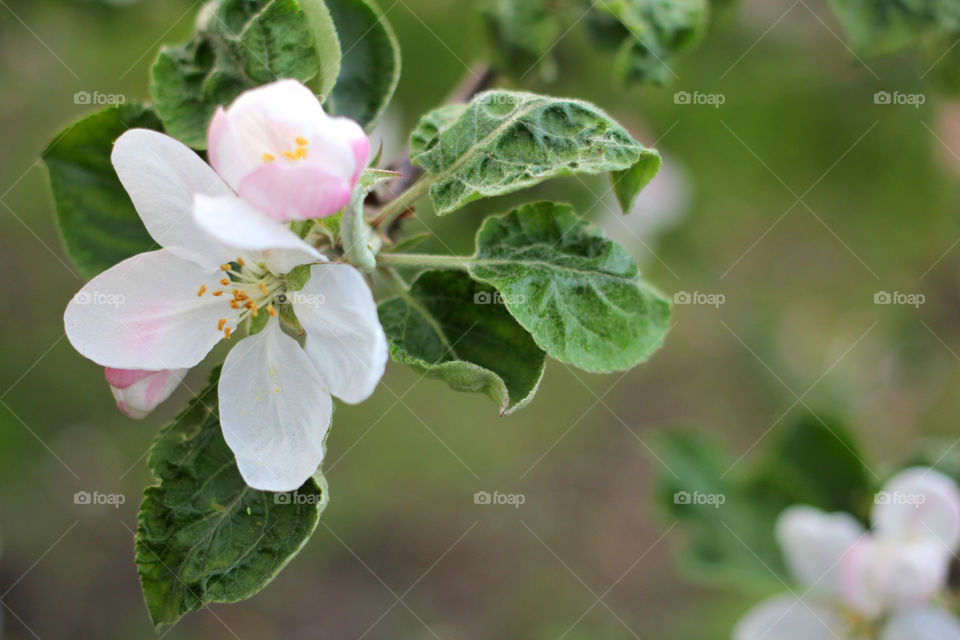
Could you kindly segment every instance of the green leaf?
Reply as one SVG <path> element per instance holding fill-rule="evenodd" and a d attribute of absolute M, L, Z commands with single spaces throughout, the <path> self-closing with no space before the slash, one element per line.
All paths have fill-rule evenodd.
<path fill-rule="evenodd" d="M 331 86 L 340 64 L 336 33 L 322 0 L 220 0 L 205 7 L 198 21 L 198 31 L 194 38 L 180 47 L 162 49 L 153 67 L 151 88 L 156 110 L 169 134 L 198 149 L 205 149 L 207 125 L 217 106 L 228 104 L 243 91 L 283 78 L 294 78 L 321 92 Z"/>
<path fill-rule="evenodd" d="M 129 128 L 146 128 L 161 131 L 162 127 L 156 116 L 148 107 L 131 103 L 105 109 L 82 119 L 62 131 L 48 146 L 42 156 L 49 172 L 59 226 L 67 250 L 83 277 L 90 278 L 129 257 L 156 247 L 117 176 L 110 159 L 114 141 Z"/>
<path fill-rule="evenodd" d="M 700 38 L 706 27 L 709 7 L 707 0 L 599 0 L 587 15 L 586 23 L 594 40 L 600 47 L 615 51 L 614 72 L 623 82 L 651 82 L 657 84 L 667 84 L 675 75 L 670 66 L 679 54 L 693 47 Z"/>
<path fill-rule="evenodd" d="M 500 66 L 521 77 L 526 75 L 534 65 L 544 64 L 546 78 L 551 81 L 556 74 L 556 65 L 552 58 L 548 55 L 560 37 L 565 24 L 563 17 L 555 6 L 557 0 L 488 0 L 483 8 L 494 54 Z"/>
<path fill-rule="evenodd" d="M 222 437 L 217 411 L 217 383 L 220 370 L 215 370 L 207 387 L 172 424 L 163 429 L 154 444 L 148 462 L 159 483 L 147 489 L 139 512 L 136 540 L 136 561 L 150 616 L 157 627 L 175 622 L 185 613 L 205 607 L 212 602 L 235 602 L 254 595 L 268 584 L 309 539 L 328 500 L 325 481 L 310 479 L 294 494 L 276 494 L 247 488 L 237 469 L 233 455 Z"/>
<path fill-rule="evenodd" d="M 656 501 L 672 521 L 679 522 L 689 541 L 682 555 L 683 562 L 697 579 L 736 581 L 755 588 L 762 582 L 771 580 L 771 570 L 788 583 L 792 578 L 785 572 L 774 534 L 775 520 L 788 506 L 806 504 L 828 512 L 845 511 L 866 522 L 876 484 L 845 424 L 833 418 L 805 412 L 769 436 L 756 461 L 735 460 L 717 447 L 705 434 L 693 432 L 673 432 L 663 435 L 654 448 L 662 466 L 656 485 Z M 714 495 L 723 496 L 722 504 L 703 499 Z"/>
<path fill-rule="evenodd" d="M 627 369 L 645 360 L 661 345 L 668 327 L 671 306 L 661 295 L 639 280 L 637 266 L 622 247 L 604 238 L 599 230 L 582 221 L 569 205 L 546 202 L 525 205 L 506 214 L 487 218 L 478 234 L 476 258 L 468 262 L 469 273 L 475 278 L 491 284 L 498 289 L 508 310 L 550 356 L 592 372 L 607 372 Z"/>
<path fill-rule="evenodd" d="M 960 30 L 960 4 L 953 0 L 829 0 L 830 5 L 848 33 L 853 47 L 862 56 L 877 56 L 894 53 L 916 47 L 926 42 L 956 35 Z"/>
<path fill-rule="evenodd" d="M 343 211 L 341 233 L 341 240 L 345 256 L 349 262 L 366 273 L 372 272 L 376 266 L 373 242 L 379 242 L 379 237 L 366 222 L 364 216 L 364 204 L 366 197 L 377 185 L 399 177 L 400 173 L 374 168 L 370 168 L 363 172 L 355 187 L 350 201 Z M 377 243 L 376 250 L 381 246 Z"/>
<path fill-rule="evenodd" d="M 411 158 L 413 163 L 425 169 L 431 197 L 438 214 L 443 215 L 479 198 L 510 193 L 554 177 L 582 173 L 592 174 L 611 171 L 628 171 L 630 177 L 617 192 L 622 204 L 632 203 L 638 192 L 657 171 L 661 163 L 659 154 L 634 140 L 625 129 L 594 105 L 577 100 L 553 98 L 520 92 L 495 90 L 478 94 L 469 105 L 455 105 L 442 107 L 425 115 L 411 137 Z"/>
<path fill-rule="evenodd" d="M 443 380 L 454 390 L 486 393 L 497 404 L 501 415 L 512 413 L 529 403 L 535 393 L 544 372 L 545 354 L 500 303 L 497 292 L 490 286 L 473 281 L 466 273 L 455 271 L 428 271 L 419 275 L 409 291 L 378 305 L 380 318 L 388 339 L 392 358 L 407 365 L 426 376 Z"/>
<path fill-rule="evenodd" d="M 400 54 L 399 45 L 392 29 L 380 10 L 372 0 L 326 0 L 337 30 L 342 48 L 342 59 L 339 77 L 333 91 L 328 98 L 326 106 L 333 114 L 350 117 L 370 131 L 386 108 L 396 88 L 400 75 Z"/>

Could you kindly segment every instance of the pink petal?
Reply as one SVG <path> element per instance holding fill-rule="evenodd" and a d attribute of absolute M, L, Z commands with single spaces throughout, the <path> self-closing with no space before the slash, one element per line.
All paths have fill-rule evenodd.
<path fill-rule="evenodd" d="M 315 164 L 303 162 L 292 164 L 275 162 L 262 165 L 241 180 L 238 191 L 240 196 L 275 220 L 282 221 L 330 216 L 344 207 L 349 201 L 351 194 L 351 185 L 342 178 Z"/>

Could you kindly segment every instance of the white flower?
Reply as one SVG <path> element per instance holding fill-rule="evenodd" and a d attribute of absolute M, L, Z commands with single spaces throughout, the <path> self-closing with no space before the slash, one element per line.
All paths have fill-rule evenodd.
<path fill-rule="evenodd" d="M 108 367 L 105 371 L 105 376 L 116 401 L 118 409 L 131 418 L 142 419 L 161 403 L 169 397 L 181 382 L 188 369 L 152 371 L 146 370 L 113 369 Z"/>
<path fill-rule="evenodd" d="M 218 108 L 208 129 L 208 157 L 212 166 L 228 185 L 243 198 L 265 213 L 279 221 L 316 218 L 332 215 L 348 203 L 353 189 L 369 158 L 370 146 L 368 137 L 357 123 L 347 118 L 330 118 L 313 92 L 295 80 L 282 80 L 242 93 L 226 110 Z"/>
<path fill-rule="evenodd" d="M 882 490 L 871 513 L 872 529 L 868 533 L 854 517 L 845 513 L 828 514 L 808 506 L 791 506 L 779 518 L 775 529 L 790 572 L 802 588 L 798 594 L 776 596 L 761 603 L 744 616 L 733 631 L 732 640 L 960 640 L 960 620 L 930 602 L 945 586 L 949 564 L 960 542 L 960 491 L 951 479 L 928 468 L 912 468 L 895 475 Z"/>
<path fill-rule="evenodd" d="M 314 247 L 237 196 L 197 154 L 174 139 L 150 130 L 130 130 L 117 140 L 111 160 L 146 227 L 161 249 L 127 259 L 91 280 L 67 307 L 64 320 L 68 338 L 80 353 L 106 368 L 151 371 L 190 369 L 202 361 L 209 350 L 257 313 L 271 315 L 263 330 L 239 342 L 226 358 L 219 387 L 220 414 L 224 437 L 235 454 L 241 474 L 252 488 L 277 491 L 295 490 L 314 473 L 323 458 L 323 444 L 332 413 L 331 394 L 353 404 L 370 396 L 383 373 L 388 352 L 372 295 L 361 274 L 351 266 L 329 263 Z M 289 304 L 307 335 L 303 347 L 283 331 L 277 316 L 282 304 Z M 303 264 L 310 277 L 301 290 L 294 290 L 303 274 L 290 272 Z M 114 300 L 113 304 L 90 303 L 102 299 Z"/>

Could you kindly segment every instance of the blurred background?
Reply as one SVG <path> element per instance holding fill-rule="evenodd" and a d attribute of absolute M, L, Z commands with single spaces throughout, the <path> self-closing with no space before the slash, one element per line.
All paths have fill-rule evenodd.
<path fill-rule="evenodd" d="M 672 67 L 677 76 L 670 88 L 618 89 L 605 72 L 610 63 L 573 31 L 556 48 L 559 80 L 547 86 L 531 71 L 523 88 L 587 99 L 605 108 L 667 159 L 664 172 L 625 219 L 616 214 L 604 180 L 562 179 L 519 195 L 474 204 L 460 215 L 439 219 L 426 209 L 418 222 L 441 238 L 431 248 L 468 254 L 481 217 L 542 196 L 573 202 L 639 258 L 647 279 L 669 295 L 685 291 L 694 304 L 676 304 L 674 328 L 652 361 L 626 374 L 590 375 L 551 361 L 534 403 L 502 420 L 488 398 L 459 393 L 392 363 L 378 392 L 362 406 L 338 406 L 325 465 L 333 499 L 310 543 L 270 586 L 249 601 L 192 613 L 162 636 L 174 640 L 221 638 L 292 639 L 723 638 L 753 599 L 698 585 L 673 562 L 684 533 L 650 503 L 652 482 L 664 469 L 652 451 L 659 431 L 694 425 L 724 441 L 733 458 L 750 459 L 802 403 L 846 417 L 881 478 L 926 441 L 954 439 L 960 414 L 960 199 L 960 114 L 921 80 L 927 66 L 906 57 L 861 63 L 844 46 L 840 28 L 822 0 L 746 0 L 737 12 L 719 14 L 701 47 Z M 94 638 L 106 640 L 155 637 L 142 602 L 133 557 L 133 534 L 141 491 L 151 480 L 144 457 L 156 433 L 204 382 L 210 366 L 197 367 L 175 398 L 141 423 L 117 412 L 100 368 L 73 352 L 62 331 L 62 310 L 81 284 L 62 248 L 40 152 L 58 130 L 90 108 L 74 102 L 78 90 L 147 99 L 147 73 L 160 43 L 186 39 L 198 6 L 191 1 L 0 0 L 0 298 L 0 600 L 4 638 Z M 380 0 L 402 44 L 404 73 L 382 135 L 395 151 L 421 113 L 442 101 L 486 52 L 484 25 L 474 5 L 457 0 Z M 73 504 L 80 490 L 124 494 L 120 507 Z M 474 504 L 477 491 L 523 494 L 522 506 Z M 922 106 L 875 104 L 877 91 L 925 95 Z M 921 305 L 875 304 L 879 292 L 924 295 Z M 676 103 L 677 91 L 724 97 L 722 105 Z"/>

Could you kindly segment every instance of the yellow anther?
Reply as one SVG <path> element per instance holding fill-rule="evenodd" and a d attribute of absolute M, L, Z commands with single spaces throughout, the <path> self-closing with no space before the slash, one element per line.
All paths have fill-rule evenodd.
<path fill-rule="evenodd" d="M 223 271 L 230 271 L 231 268 L 229 264 L 222 264 L 219 268 Z"/>
<path fill-rule="evenodd" d="M 255 317 L 258 315 L 258 308 L 257 304 L 251 301 L 249 304 L 250 304 L 251 315 Z"/>
<path fill-rule="evenodd" d="M 223 331 L 224 331 L 224 335 L 226 339 L 230 339 L 231 330 L 230 327 L 225 327 Z"/>
<path fill-rule="evenodd" d="M 269 163 L 274 162 L 276 158 L 272 155 L 268 153 L 263 153 L 262 158 L 265 163 Z"/>
<path fill-rule="evenodd" d="M 220 290 L 217 291 L 213 292 L 212 291 L 212 295 L 218 297 L 223 295 L 224 291 Z"/>
<path fill-rule="evenodd" d="M 233 309 L 239 309 L 240 305 L 238 301 L 236 300 L 232 300 L 229 302 L 229 306 Z"/>
<path fill-rule="evenodd" d="M 198 297 L 202 296 L 205 293 L 207 289 L 206 285 L 202 285 L 198 291 L 197 294 Z"/>
<path fill-rule="evenodd" d="M 245 266 L 245 262 L 242 257 L 238 257 L 236 260 L 236 261 L 241 267 Z"/>
<path fill-rule="evenodd" d="M 303 159 L 307 157 L 307 149 L 304 147 L 298 147 L 294 157 L 297 159 Z"/>
<path fill-rule="evenodd" d="M 220 284 L 224 286 L 229 286 L 230 284 L 230 280 L 226 278 L 224 278 L 220 280 Z"/>
<path fill-rule="evenodd" d="M 298 145 L 301 146 L 306 146 L 309 144 L 308 140 L 307 140 L 301 136 L 298 136 L 295 140 Z"/>
<path fill-rule="evenodd" d="M 267 310 L 270 316 L 277 317 L 278 313 L 272 304 L 271 302 L 267 307 Z"/>
<path fill-rule="evenodd" d="M 218 323 L 218 331 L 223 331 L 227 321 L 225 318 L 221 318 Z"/>
<path fill-rule="evenodd" d="M 293 153 L 289 151 L 284 150 L 281 154 L 284 157 L 291 160 L 297 160 L 298 156 Z"/>
<path fill-rule="evenodd" d="M 258 289 L 264 294 L 268 294 L 268 290 L 264 283 L 259 281 L 258 285 Z"/>

